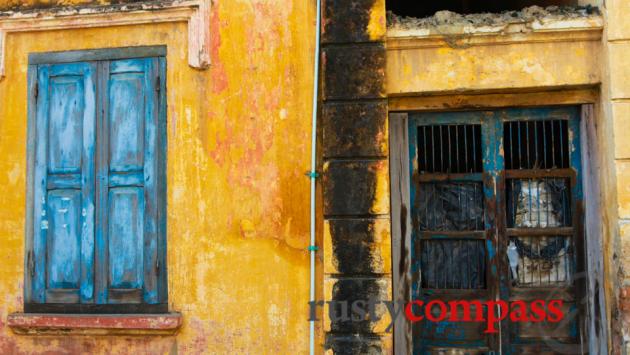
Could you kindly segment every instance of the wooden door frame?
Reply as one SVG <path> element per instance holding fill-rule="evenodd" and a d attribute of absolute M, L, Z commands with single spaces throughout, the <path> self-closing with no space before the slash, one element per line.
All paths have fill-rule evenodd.
<path fill-rule="evenodd" d="M 580 140 L 582 167 L 582 182 L 584 194 L 584 237 L 586 253 L 583 257 L 587 272 L 585 326 L 582 330 L 590 339 L 588 346 L 590 353 L 607 353 L 608 332 L 606 318 L 606 306 L 603 296 L 604 286 L 600 280 L 604 280 L 603 240 L 600 205 L 599 160 L 593 158 L 597 156 L 596 129 L 594 109 L 595 96 L 590 93 L 581 93 L 579 102 L 574 102 L 581 107 L 580 132 Z M 391 206 L 391 218 L 393 285 L 393 299 L 406 301 L 411 298 L 411 276 L 409 271 L 411 263 L 411 240 L 410 189 L 408 139 L 408 112 L 390 112 L 389 119 Z M 409 354 L 413 353 L 412 324 L 403 317 L 398 317 L 394 324 L 394 354 Z M 497 109 L 507 105 L 490 105 L 489 109 Z M 554 106 L 550 101 L 543 106 Z M 599 335 L 594 338 L 592 334 Z"/>

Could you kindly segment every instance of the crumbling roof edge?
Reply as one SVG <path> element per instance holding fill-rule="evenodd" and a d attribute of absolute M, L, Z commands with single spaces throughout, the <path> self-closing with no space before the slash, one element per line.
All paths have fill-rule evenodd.
<path fill-rule="evenodd" d="M 604 26 L 604 18 L 600 15 L 594 15 L 589 17 L 569 19 L 554 19 L 514 22 L 497 25 L 478 26 L 472 25 L 442 25 L 426 27 L 410 28 L 404 28 L 396 26 L 388 27 L 387 34 L 387 38 L 432 38 L 457 35 L 472 36 L 504 35 L 524 33 L 568 32 L 579 31 L 601 31 Z"/>

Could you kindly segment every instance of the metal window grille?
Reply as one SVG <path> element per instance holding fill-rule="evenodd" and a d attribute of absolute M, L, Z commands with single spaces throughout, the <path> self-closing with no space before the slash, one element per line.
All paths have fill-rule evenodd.
<path fill-rule="evenodd" d="M 533 287 L 550 286 L 571 283 L 573 271 L 572 264 L 573 251 L 571 238 L 560 236 L 527 236 L 523 237 L 516 237 L 510 238 L 510 242 L 508 246 L 508 256 L 510 263 L 511 279 L 514 285 L 518 287 Z"/>
<path fill-rule="evenodd" d="M 534 120 L 530 121 L 514 121 L 504 123 L 505 169 L 544 169 L 565 168 L 569 168 L 568 129 L 568 124 L 566 120 Z"/>
<path fill-rule="evenodd" d="M 563 178 L 533 178 L 531 179 L 508 179 L 506 182 L 507 204 L 507 224 L 509 228 L 549 228 L 571 226 L 571 220 L 569 181 Z"/>
<path fill-rule="evenodd" d="M 481 125 L 431 125 L 418 127 L 418 169 L 420 173 L 473 173 L 482 171 L 481 130 Z"/>
<path fill-rule="evenodd" d="M 417 221 L 419 230 L 424 231 L 452 231 L 483 230 L 484 227 L 483 222 L 484 211 L 483 204 L 483 191 L 482 184 L 477 182 L 429 182 L 418 185 L 418 196 L 419 200 L 416 205 L 418 213 Z"/>
<path fill-rule="evenodd" d="M 482 289 L 486 287 L 486 252 L 484 240 L 424 240 L 421 244 L 421 274 L 422 278 L 421 283 L 423 288 L 434 289 Z"/>

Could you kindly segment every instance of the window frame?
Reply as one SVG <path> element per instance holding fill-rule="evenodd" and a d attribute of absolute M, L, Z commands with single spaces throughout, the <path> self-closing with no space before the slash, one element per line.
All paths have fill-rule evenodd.
<path fill-rule="evenodd" d="M 167 243 L 166 232 L 167 201 L 166 196 L 167 147 L 166 66 L 167 46 L 144 46 L 34 53 L 29 54 L 29 58 L 27 82 L 28 88 L 27 98 L 28 102 L 27 137 L 27 172 L 24 271 L 24 313 L 81 313 L 85 314 L 114 313 L 124 314 L 137 313 L 155 314 L 168 312 L 168 300 L 166 252 Z M 37 105 L 38 87 L 38 65 L 83 62 L 94 62 L 144 58 L 156 58 L 158 63 L 159 91 L 157 95 L 156 157 L 157 173 L 157 245 L 156 249 L 157 267 L 157 292 L 158 302 L 154 304 L 140 303 L 105 304 L 85 303 L 36 303 L 32 301 L 32 281 L 35 272 L 34 263 L 34 207 L 36 148 Z M 93 274 L 95 285 L 97 280 Z"/>
<path fill-rule="evenodd" d="M 549 171 L 549 177 L 559 176 L 570 180 L 572 193 L 572 232 L 574 245 L 578 248 L 575 258 L 577 271 L 582 270 L 588 261 L 583 251 L 583 245 L 586 240 L 584 229 L 583 186 L 582 155 L 581 148 L 585 143 L 581 126 L 585 117 L 580 117 L 580 106 L 565 107 L 550 106 L 538 108 L 492 108 L 459 112 L 421 112 L 393 112 L 389 113 L 390 133 L 390 158 L 392 234 L 394 297 L 397 301 L 411 299 L 416 286 L 411 283 L 413 279 L 410 267 L 413 263 L 414 230 L 412 220 L 414 177 L 413 157 L 412 140 L 416 139 L 413 127 L 420 125 L 445 124 L 476 124 L 484 120 L 482 115 L 488 115 L 495 124 L 487 125 L 485 129 L 496 131 L 494 142 L 503 142 L 503 126 L 504 122 L 528 119 L 566 119 L 569 115 L 570 123 L 569 130 L 576 134 L 579 143 L 570 153 L 570 167 L 561 171 Z M 412 353 L 414 344 L 412 323 L 402 320 L 395 320 L 394 342 L 397 353 Z M 506 210 L 493 211 L 494 226 L 501 239 L 492 244 L 500 245 L 504 248 L 503 244 L 511 234 L 519 234 L 515 228 L 508 230 L 506 222 Z M 492 168 L 482 173 L 490 177 L 492 185 L 503 187 L 507 178 L 521 177 L 522 172 L 506 170 L 503 162 L 499 162 L 501 169 Z M 489 153 L 497 159 L 504 159 L 500 152 L 502 144 L 489 144 Z M 575 280 L 576 297 L 585 297 L 584 280 Z M 505 190 L 492 197 L 497 206 L 505 206 Z M 489 340 L 492 346 L 506 350 L 511 347 L 509 343 L 500 344 L 497 337 Z M 582 313 L 579 331 L 583 333 L 587 327 L 588 314 Z M 494 259 L 502 273 L 506 273 L 506 260 Z M 509 329 L 507 322 L 502 322 L 503 332 Z M 510 300 L 498 289 L 501 294 L 501 299 Z M 490 165 L 497 165 L 495 161 L 490 161 Z M 492 287 L 489 279 L 488 288 Z M 576 255 L 582 254 L 582 259 Z"/>

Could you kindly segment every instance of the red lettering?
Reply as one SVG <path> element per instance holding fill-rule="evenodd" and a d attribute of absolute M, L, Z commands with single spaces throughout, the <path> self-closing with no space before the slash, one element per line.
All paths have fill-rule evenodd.
<path fill-rule="evenodd" d="M 415 300 L 414 301 L 407 303 L 406 307 L 405 308 L 405 314 L 408 320 L 414 323 L 418 321 L 420 321 L 424 318 L 420 315 L 415 315 L 413 312 L 413 305 L 415 304 L 419 306 L 417 307 L 422 307 L 423 303 L 423 301 Z"/>
<path fill-rule="evenodd" d="M 547 321 L 552 322 L 558 322 L 564 318 L 564 314 L 561 308 L 563 305 L 563 300 L 551 300 L 548 304 L 548 309 L 549 313 L 547 316 Z M 551 315 L 555 315 L 557 317 L 552 317 Z"/>
<path fill-rule="evenodd" d="M 530 320 L 533 322 L 541 322 L 545 320 L 546 315 L 546 311 L 544 307 L 545 303 L 545 301 L 541 300 L 536 300 L 531 303 L 531 310 L 533 314 Z"/>
<path fill-rule="evenodd" d="M 479 322 L 484 321 L 483 312 L 483 306 L 481 302 L 477 300 L 469 301 L 461 300 L 459 301 L 448 301 L 450 314 L 449 321 L 454 322 L 461 321 L 468 322 L 473 321 L 471 317 L 472 306 L 474 305 L 475 313 L 475 317 L 474 321 Z M 459 305 L 462 310 L 463 315 L 461 319 L 458 318 L 459 313 L 457 308 Z"/>
<path fill-rule="evenodd" d="M 443 301 L 439 300 L 433 300 L 429 302 L 428 302 L 425 308 L 425 315 L 427 319 L 433 322 L 439 322 L 443 320 L 447 317 L 447 307 L 445 303 Z M 440 308 L 440 312 L 439 317 L 435 317 L 433 313 L 433 306 L 436 305 Z"/>
<path fill-rule="evenodd" d="M 508 313 L 508 303 L 502 300 L 496 301 L 490 301 L 484 302 L 488 308 L 487 327 L 484 333 L 494 333 L 498 332 L 497 328 L 495 323 L 501 321 L 507 317 Z M 497 304 L 499 307 L 499 316 L 496 315 L 495 311 Z"/>
<path fill-rule="evenodd" d="M 527 305 L 523 300 L 519 300 L 511 303 L 510 308 L 510 320 L 513 322 L 528 322 L 529 318 L 527 314 Z"/>

